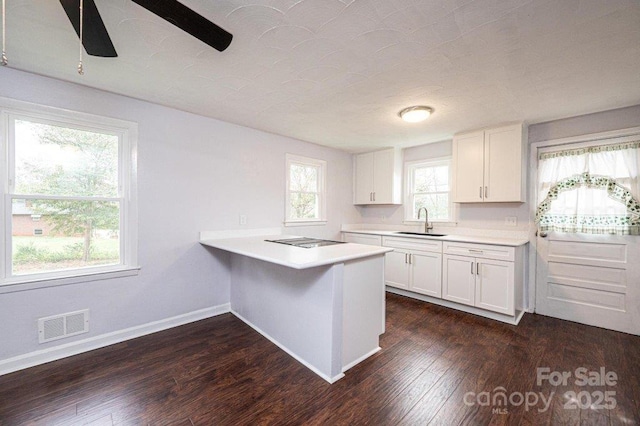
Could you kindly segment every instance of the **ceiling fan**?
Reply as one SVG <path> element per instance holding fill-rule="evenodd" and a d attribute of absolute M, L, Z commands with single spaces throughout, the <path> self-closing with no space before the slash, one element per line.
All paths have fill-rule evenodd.
<path fill-rule="evenodd" d="M 139 5 L 221 52 L 227 48 L 231 42 L 233 35 L 182 4 L 175 0 L 131 0 Z M 94 0 L 83 0 L 83 32 L 82 43 L 87 53 L 92 56 L 105 57 L 117 57 L 117 53 L 98 10 Z M 80 0 L 59 0 L 63 7 L 76 32 L 80 37 Z"/>

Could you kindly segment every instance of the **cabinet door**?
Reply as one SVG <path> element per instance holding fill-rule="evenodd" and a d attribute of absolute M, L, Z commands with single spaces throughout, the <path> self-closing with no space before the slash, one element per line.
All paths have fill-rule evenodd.
<path fill-rule="evenodd" d="M 475 304 L 477 307 L 508 315 L 514 315 L 514 262 L 478 259 L 478 265 L 477 270 Z"/>
<path fill-rule="evenodd" d="M 444 299 L 459 303 L 473 306 L 475 302 L 475 259 L 470 257 L 447 255 L 443 255 L 443 274 L 442 297 Z"/>
<path fill-rule="evenodd" d="M 411 252 L 411 267 L 410 290 L 419 293 L 438 298 L 442 298 L 442 255 L 438 253 L 423 253 Z"/>
<path fill-rule="evenodd" d="M 396 173 L 395 162 L 395 154 L 393 149 L 385 150 L 373 152 L 373 187 L 374 197 L 373 204 L 392 204 L 395 202 L 394 197 L 394 188 L 396 180 L 395 171 Z"/>
<path fill-rule="evenodd" d="M 480 131 L 454 137 L 453 144 L 454 190 L 453 202 L 482 202 L 484 186 L 483 180 L 484 170 L 484 132 Z"/>
<path fill-rule="evenodd" d="M 392 252 L 386 253 L 385 258 L 385 285 L 403 289 L 409 289 L 409 275 L 408 252 L 396 249 Z"/>
<path fill-rule="evenodd" d="M 355 155 L 355 187 L 354 204 L 372 204 L 373 182 L 374 157 L 373 153 L 368 153 L 364 154 Z"/>
<path fill-rule="evenodd" d="M 485 202 L 518 202 L 525 201 L 522 181 L 522 125 L 518 124 L 494 129 L 485 130 L 484 156 L 485 162 L 484 170 Z"/>

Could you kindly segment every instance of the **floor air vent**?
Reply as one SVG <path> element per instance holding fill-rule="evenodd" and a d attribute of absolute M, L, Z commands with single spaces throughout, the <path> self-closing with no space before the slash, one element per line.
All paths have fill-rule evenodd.
<path fill-rule="evenodd" d="M 88 332 L 89 330 L 89 309 L 43 318 L 38 319 L 39 343 L 43 343 Z"/>

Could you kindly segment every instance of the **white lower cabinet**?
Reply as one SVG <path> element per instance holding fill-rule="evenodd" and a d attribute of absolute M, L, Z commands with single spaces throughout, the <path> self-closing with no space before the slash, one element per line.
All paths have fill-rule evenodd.
<path fill-rule="evenodd" d="M 499 245 L 461 242 L 406 237 L 378 236 L 368 235 L 344 233 L 343 241 L 392 247 L 395 251 L 385 254 L 385 285 L 398 289 L 399 293 L 410 297 L 414 297 L 496 319 L 517 324 L 523 312 L 524 247 L 503 246 Z M 468 309 L 462 305 L 473 307 Z"/>
<path fill-rule="evenodd" d="M 409 289 L 410 273 L 408 260 L 409 252 L 397 249 L 392 252 L 385 254 L 385 285 L 408 290 Z"/>
<path fill-rule="evenodd" d="M 389 286 L 407 290 L 426 295 L 441 298 L 442 256 L 442 243 L 430 240 L 421 240 L 406 238 L 384 237 L 383 246 L 394 247 L 395 251 L 385 254 L 385 284 Z"/>
<path fill-rule="evenodd" d="M 442 298 L 448 300 L 508 315 L 514 315 L 515 311 L 514 297 L 515 277 L 515 265 L 513 261 L 496 260 L 483 256 L 513 257 L 513 247 L 483 246 L 471 244 L 445 244 L 445 253 L 443 257 L 443 266 Z M 473 257 L 447 254 L 447 252 L 459 252 L 466 250 L 469 254 L 477 255 Z M 496 249 L 502 253 L 495 255 Z"/>
<path fill-rule="evenodd" d="M 442 297 L 447 300 L 468 305 L 474 306 L 475 302 L 475 276 L 473 271 L 474 265 L 474 259 L 460 256 L 444 255 L 443 260 L 443 292 Z"/>
<path fill-rule="evenodd" d="M 475 306 L 481 308 L 508 315 L 512 315 L 515 313 L 514 300 L 514 263 L 510 262 L 490 260 L 476 260 L 479 271 L 476 276 L 476 287 Z"/>
<path fill-rule="evenodd" d="M 343 232 L 343 238 L 342 236 L 344 242 L 379 246 L 381 245 L 382 237 L 378 235 L 363 234 L 355 233 L 351 233 Z"/>

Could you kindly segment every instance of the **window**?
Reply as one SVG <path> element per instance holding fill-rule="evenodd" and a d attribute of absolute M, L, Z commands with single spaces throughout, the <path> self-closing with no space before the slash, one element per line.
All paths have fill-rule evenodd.
<path fill-rule="evenodd" d="M 285 224 L 290 225 L 315 223 L 324 223 L 326 219 L 326 161 L 286 154 L 287 181 L 286 186 L 286 215 Z"/>
<path fill-rule="evenodd" d="M 136 126 L 132 123 L 58 110 L 51 108 L 19 105 L 21 110 L 2 109 L 2 133 L 4 162 L 2 211 L 4 218 L 2 230 L 6 244 L 3 249 L 2 283 L 14 283 L 64 278 L 136 268 L 135 237 L 135 170 L 133 158 Z M 38 221 L 38 229 L 29 224 Z"/>
<path fill-rule="evenodd" d="M 418 220 L 418 210 L 423 207 L 427 208 L 430 221 L 448 221 L 452 220 L 452 211 L 451 198 L 449 193 L 450 189 L 450 158 L 440 158 L 436 159 L 407 163 L 405 165 L 406 174 L 405 179 L 406 185 L 405 220 L 410 221 Z"/>
<path fill-rule="evenodd" d="M 545 231 L 597 234 L 636 235 L 640 233 L 640 140 L 632 140 L 627 142 L 606 144 L 596 142 L 579 148 L 567 147 L 561 150 L 556 147 L 541 151 L 538 157 L 538 206 L 536 214 L 536 222 L 540 230 Z"/>

